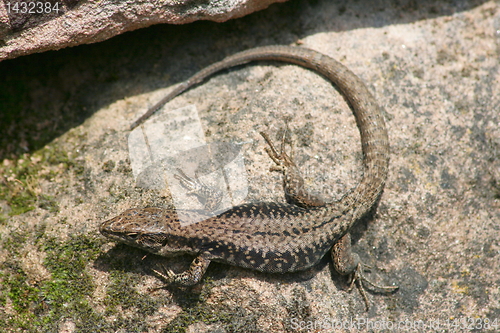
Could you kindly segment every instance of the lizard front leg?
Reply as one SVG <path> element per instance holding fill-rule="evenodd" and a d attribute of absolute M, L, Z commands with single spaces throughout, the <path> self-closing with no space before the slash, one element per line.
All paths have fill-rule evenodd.
<path fill-rule="evenodd" d="M 200 254 L 193 260 L 188 270 L 181 273 L 176 274 L 170 269 L 165 270 L 165 273 L 160 272 L 157 270 L 153 270 L 156 274 L 162 278 L 169 284 L 175 284 L 183 286 L 191 286 L 197 284 L 201 280 L 207 269 L 211 261 L 207 254 Z"/>

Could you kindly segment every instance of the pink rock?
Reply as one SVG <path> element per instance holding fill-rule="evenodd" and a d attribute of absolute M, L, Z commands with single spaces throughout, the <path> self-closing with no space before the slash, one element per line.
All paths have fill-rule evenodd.
<path fill-rule="evenodd" d="M 223 22 L 233 18 L 237 18 L 259 10 L 264 9 L 274 2 L 283 2 L 287 0 L 230 0 L 220 1 L 212 0 L 202 3 L 186 0 L 152 0 L 148 2 L 134 1 L 122 1 L 118 2 L 107 0 L 102 1 L 56 0 L 39 0 L 35 2 L 14 0 L 4 0 L 3 6 L 0 4 L 0 60 L 13 58 L 23 55 L 51 50 L 57 50 L 65 47 L 98 42 L 102 41 L 124 32 L 146 27 L 158 23 L 181 24 L 189 23 L 198 20 L 209 20 L 219 22 Z"/>

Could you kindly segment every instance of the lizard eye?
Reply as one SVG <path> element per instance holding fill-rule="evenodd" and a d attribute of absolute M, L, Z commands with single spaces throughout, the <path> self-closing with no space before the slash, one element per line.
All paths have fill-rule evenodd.
<path fill-rule="evenodd" d="M 129 233 L 128 232 L 127 237 L 134 240 L 138 237 L 138 233 Z"/>

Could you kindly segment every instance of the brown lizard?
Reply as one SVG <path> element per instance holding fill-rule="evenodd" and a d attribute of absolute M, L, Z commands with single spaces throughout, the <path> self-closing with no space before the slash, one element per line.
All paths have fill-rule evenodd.
<path fill-rule="evenodd" d="M 385 290 L 394 290 L 398 287 L 378 287 L 361 275 L 363 268 L 357 254 L 351 252 L 350 227 L 362 216 L 371 209 L 383 189 L 387 177 L 389 154 L 388 135 L 382 113 L 374 98 L 362 81 L 346 67 L 330 57 L 306 48 L 286 46 L 266 46 L 252 49 L 235 54 L 202 70 L 178 86 L 132 125 L 134 129 L 171 99 L 220 70 L 258 60 L 272 60 L 292 63 L 311 69 L 329 79 L 341 92 L 352 109 L 360 132 L 363 155 L 363 177 L 358 185 L 337 202 L 326 203 L 304 191 L 302 178 L 296 166 L 285 152 L 283 143 L 279 153 L 266 135 L 263 135 L 269 146 L 267 152 L 284 176 L 284 182 L 287 204 L 265 202 L 240 205 L 218 215 L 188 226 L 181 226 L 175 210 L 155 208 L 136 208 L 127 210 L 116 217 L 101 224 L 100 232 L 105 236 L 162 256 L 170 256 L 180 254 L 191 254 L 196 256 L 189 269 L 177 275 L 168 269 L 165 274 L 155 271 L 169 283 L 187 286 L 199 283 L 211 260 L 269 273 L 283 273 L 304 270 L 316 265 L 326 253 L 330 251 L 336 271 L 343 275 L 349 275 L 360 291 L 368 308 L 368 302 L 363 286 L 363 281 Z"/>

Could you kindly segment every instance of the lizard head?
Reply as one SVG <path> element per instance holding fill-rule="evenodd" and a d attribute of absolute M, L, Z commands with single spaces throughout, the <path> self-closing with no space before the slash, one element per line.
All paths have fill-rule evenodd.
<path fill-rule="evenodd" d="M 165 210 L 157 208 L 146 208 L 144 209 L 129 209 L 117 216 L 109 220 L 102 223 L 99 228 L 101 234 L 111 239 L 118 241 L 153 252 L 156 252 L 166 245 L 168 238 L 169 225 L 165 223 Z"/>

